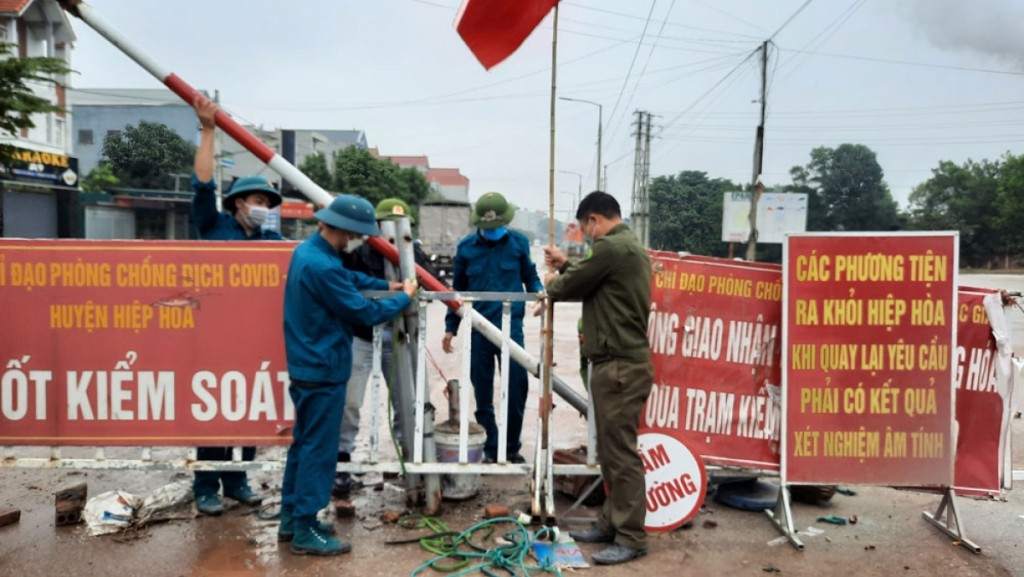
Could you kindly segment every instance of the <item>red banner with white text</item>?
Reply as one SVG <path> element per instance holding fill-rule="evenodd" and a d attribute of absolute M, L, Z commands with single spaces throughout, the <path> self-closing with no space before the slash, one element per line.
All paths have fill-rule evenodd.
<path fill-rule="evenodd" d="M 283 287 L 294 242 L 195 242 L 0 240 L 0 363 L 0 445 L 199 445 L 286 444 L 290 439 L 288 427 L 293 418 L 284 353 L 282 323 Z"/>
<path fill-rule="evenodd" d="M 652 304 L 648 328 L 655 374 L 654 386 L 641 418 L 641 430 L 672 434 L 697 450 L 707 463 L 770 470 L 779 469 L 780 402 L 781 276 L 777 266 L 651 251 L 653 269 Z"/>

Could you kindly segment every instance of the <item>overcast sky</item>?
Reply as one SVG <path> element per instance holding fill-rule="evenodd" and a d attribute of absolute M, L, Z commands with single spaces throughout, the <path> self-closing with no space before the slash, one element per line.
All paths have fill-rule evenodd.
<path fill-rule="evenodd" d="M 523 207 L 548 208 L 549 111 L 552 16 L 547 18 L 517 53 L 489 72 L 483 70 L 452 27 L 460 0 L 176 0 L 172 2 L 93 0 L 95 10 L 158 61 L 198 88 L 219 91 L 224 107 L 244 121 L 269 128 L 363 129 L 370 143 L 387 155 L 429 155 L 432 167 L 459 167 L 470 179 L 470 199 L 496 189 Z M 865 144 L 875 150 L 893 194 L 902 205 L 913 186 L 927 179 L 939 160 L 994 159 L 1006 152 L 1024 154 L 1024 0 L 813 0 L 775 36 L 770 62 L 764 173 L 768 185 L 789 183 L 789 168 L 807 163 L 811 147 L 849 142 Z M 608 165 L 608 187 L 628 214 L 633 177 L 633 111 L 640 109 L 654 113 L 651 176 L 694 170 L 749 183 L 760 86 L 759 58 L 750 55 L 804 5 L 807 0 L 565 0 L 561 3 L 558 43 L 558 95 L 602 103 L 604 115 L 604 163 Z M 73 21 L 78 38 L 73 55 L 74 88 L 155 88 L 161 85 L 81 22 Z M 595 188 L 597 107 L 561 101 L 557 108 L 557 169 L 582 174 L 583 193 Z M 569 210 L 578 177 L 559 172 L 555 185 L 557 210 Z"/>

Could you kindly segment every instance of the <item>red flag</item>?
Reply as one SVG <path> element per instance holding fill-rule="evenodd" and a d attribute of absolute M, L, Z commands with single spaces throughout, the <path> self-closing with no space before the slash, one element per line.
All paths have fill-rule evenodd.
<path fill-rule="evenodd" d="M 455 21 L 457 31 L 467 45 L 484 67 L 489 69 L 501 62 L 516 51 L 552 8 L 557 4 L 558 0 L 464 0 Z"/>

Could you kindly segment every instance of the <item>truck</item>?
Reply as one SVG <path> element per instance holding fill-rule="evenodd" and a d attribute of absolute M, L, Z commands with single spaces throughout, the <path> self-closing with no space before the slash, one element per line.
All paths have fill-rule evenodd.
<path fill-rule="evenodd" d="M 420 203 L 419 214 L 418 231 L 423 250 L 429 255 L 433 266 L 441 277 L 451 277 L 457 247 L 460 240 L 471 232 L 471 205 L 467 202 L 445 199 L 437 200 L 426 200 Z"/>

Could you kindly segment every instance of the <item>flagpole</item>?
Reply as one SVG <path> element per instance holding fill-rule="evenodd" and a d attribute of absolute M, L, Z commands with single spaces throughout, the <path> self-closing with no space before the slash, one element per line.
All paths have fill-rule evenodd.
<path fill-rule="evenodd" d="M 545 460 L 544 471 L 550 466 L 550 423 L 552 404 L 551 380 L 553 353 L 553 301 L 549 299 L 545 305 L 544 347 L 542 377 L 541 417 L 542 433 L 541 437 L 542 449 L 541 454 Z M 548 235 L 549 247 L 555 247 L 555 174 L 556 170 L 555 159 L 556 134 L 557 72 L 557 46 L 559 2 L 555 2 L 554 6 L 552 48 L 550 107 L 550 144 L 549 167 L 549 212 Z M 548 525 L 547 493 L 551 489 L 545 481 L 551 477 L 546 472 L 541 483 L 541 524 Z"/>

